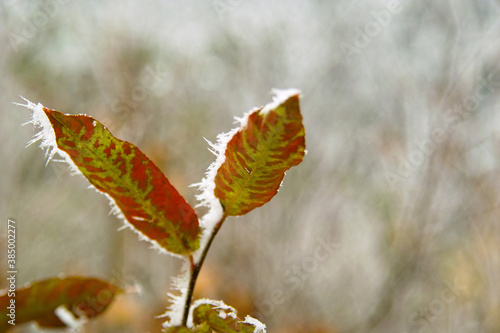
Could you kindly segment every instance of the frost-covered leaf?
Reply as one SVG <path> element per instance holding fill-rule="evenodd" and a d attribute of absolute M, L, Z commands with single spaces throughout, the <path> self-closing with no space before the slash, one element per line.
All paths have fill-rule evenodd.
<path fill-rule="evenodd" d="M 5 332 L 11 325 L 6 321 L 14 318 L 9 317 L 11 311 L 8 307 L 12 305 L 11 300 L 15 300 L 15 324 L 17 325 L 32 321 L 36 321 L 42 327 L 66 327 L 65 323 L 61 319 L 61 314 L 72 315 L 78 319 L 92 318 L 103 312 L 113 300 L 116 295 L 124 292 L 119 287 L 99 279 L 78 277 L 68 277 L 66 278 L 52 278 L 35 282 L 28 286 L 15 290 L 15 297 L 6 290 L 0 291 L 0 332 Z M 65 308 L 67 311 L 57 311 Z"/>
<path fill-rule="evenodd" d="M 262 108 L 254 110 L 243 118 L 241 128 L 237 130 L 227 143 L 225 154 L 225 159 L 218 169 L 215 178 L 215 195 L 221 202 L 227 215 L 242 215 L 266 203 L 276 194 L 283 179 L 285 171 L 301 162 L 305 153 L 305 132 L 302 122 L 299 104 L 299 92 L 295 90 L 288 90 L 284 91 L 278 91 L 274 101 Z"/>
<path fill-rule="evenodd" d="M 211 327 L 215 332 L 224 333 L 236 333 L 240 332 L 247 333 L 266 333 L 266 326 L 257 320 L 248 316 L 244 320 L 240 320 L 237 316 L 236 310 L 220 301 L 216 301 L 201 299 L 203 300 L 197 300 L 193 305 L 193 310 L 192 317 L 194 326 L 206 324 Z"/>
<path fill-rule="evenodd" d="M 138 231 L 160 247 L 175 254 L 185 255 L 195 251 L 199 246 L 198 236 L 200 232 L 198 218 L 193 209 L 169 182 L 162 172 L 139 148 L 128 142 L 116 138 L 98 121 L 88 115 L 68 115 L 28 102 L 27 107 L 33 110 L 32 124 L 41 126 L 42 130 L 31 142 L 42 140 L 41 147 L 48 147 L 47 155 L 51 158 L 56 152 L 65 158 L 67 162 L 84 175 L 93 186 L 111 198 L 122 216 Z"/>

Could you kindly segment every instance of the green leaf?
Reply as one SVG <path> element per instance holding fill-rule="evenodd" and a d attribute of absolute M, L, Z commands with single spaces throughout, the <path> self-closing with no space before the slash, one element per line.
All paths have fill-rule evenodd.
<path fill-rule="evenodd" d="M 170 183 L 159 168 L 138 148 L 131 143 L 116 138 L 99 122 L 93 118 L 85 115 L 68 115 L 43 107 L 43 111 L 49 120 L 55 134 L 55 139 L 58 149 L 66 153 L 79 170 L 93 186 L 110 197 L 130 224 L 142 234 L 166 250 L 176 254 L 184 255 L 195 251 L 199 246 L 198 236 L 200 232 L 198 218 L 194 210 Z"/>
<path fill-rule="evenodd" d="M 236 333 L 240 332 L 247 333 L 266 333 L 265 326 L 253 318 L 247 317 L 245 321 L 239 319 L 235 310 L 231 307 L 226 305 L 220 301 L 199 300 L 194 306 L 193 311 L 193 325 L 201 325 L 205 324 L 212 328 L 215 331 L 221 333 Z M 252 323 L 248 321 L 251 319 Z"/>
<path fill-rule="evenodd" d="M 124 291 L 116 286 L 107 282 L 94 278 L 72 277 L 65 278 L 52 278 L 35 282 L 26 287 L 17 289 L 13 293 L 8 290 L 0 291 L 0 332 L 4 332 L 13 326 L 6 321 L 14 318 L 8 316 L 12 310 L 8 308 L 14 299 L 15 311 L 15 326 L 32 321 L 36 321 L 40 326 L 47 327 L 65 327 L 65 324 L 56 316 L 54 311 L 61 306 L 65 306 L 75 317 L 79 318 L 83 315 L 87 318 L 92 318 L 103 312 L 113 300 L 116 295 Z"/>
<path fill-rule="evenodd" d="M 215 178 L 215 195 L 220 201 L 227 215 L 242 215 L 268 202 L 277 192 L 283 179 L 285 171 L 301 162 L 305 153 L 305 132 L 300 111 L 298 92 L 294 91 L 289 95 L 281 96 L 271 104 L 251 112 L 243 122 L 243 126 L 234 135 L 227 144 L 224 161 L 217 171 Z"/>

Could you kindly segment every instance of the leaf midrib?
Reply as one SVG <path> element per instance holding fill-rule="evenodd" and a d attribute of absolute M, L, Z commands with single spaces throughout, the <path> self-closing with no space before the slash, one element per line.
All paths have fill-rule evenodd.
<path fill-rule="evenodd" d="M 243 185 L 237 193 L 237 194 L 230 203 L 229 207 L 232 207 L 237 200 L 241 194 L 247 187 L 248 184 L 256 172 L 267 163 L 263 162 L 265 156 L 267 156 L 276 135 L 277 131 L 273 131 L 273 127 L 269 127 L 272 133 L 270 136 L 269 145 L 265 146 L 265 149 L 261 155 L 261 159 L 257 160 L 255 163 L 256 167 L 252 169 L 245 181 Z M 267 124 L 267 116 L 263 116 L 264 120 L 261 127 L 259 127 L 259 134 L 262 135 L 261 130 L 264 124 Z M 247 141 L 245 135 L 245 144 Z M 254 150 L 258 152 L 258 148 Z M 271 111 L 274 112 L 276 111 Z"/>

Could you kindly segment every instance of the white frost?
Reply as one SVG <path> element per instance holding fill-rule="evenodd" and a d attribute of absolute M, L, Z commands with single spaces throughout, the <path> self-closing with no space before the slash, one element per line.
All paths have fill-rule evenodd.
<path fill-rule="evenodd" d="M 277 107 L 283 103 L 288 99 L 293 96 L 298 95 L 300 95 L 301 91 L 297 89 L 272 89 L 272 91 L 275 95 L 272 102 L 264 106 L 260 112 L 262 114 L 266 114 L 270 111 L 277 108 Z"/>
<path fill-rule="evenodd" d="M 184 308 L 186 301 L 189 284 L 190 270 L 190 262 L 186 260 L 181 270 L 180 275 L 172 278 L 172 283 L 173 289 L 179 291 L 181 295 L 175 295 L 171 293 L 168 293 L 171 302 L 170 306 L 165 314 L 158 316 L 158 318 L 163 318 L 167 317 L 170 318 L 161 325 L 165 328 L 179 326 L 182 324 L 182 317 L 184 312 Z"/>
<path fill-rule="evenodd" d="M 216 224 L 220 221 L 223 215 L 223 208 L 220 202 L 215 195 L 215 178 L 217 171 L 224 162 L 225 160 L 225 152 L 228 143 L 234 135 L 241 127 L 234 129 L 227 133 L 222 133 L 217 136 L 217 142 L 213 143 L 206 139 L 210 146 L 209 150 L 216 155 L 216 160 L 208 167 L 204 177 L 200 183 L 196 183 L 190 186 L 198 187 L 198 190 L 202 192 L 195 197 L 199 202 L 198 207 L 207 207 L 208 211 L 200 220 L 200 225 L 202 229 L 202 233 L 200 239 L 200 247 L 193 255 L 195 262 L 198 262 L 204 250 Z"/>
<path fill-rule="evenodd" d="M 57 146 L 55 133 L 49 119 L 48 118 L 43 110 L 43 105 L 39 103 L 35 104 L 22 97 L 28 104 L 13 103 L 25 107 L 33 111 L 32 112 L 31 120 L 23 124 L 24 125 L 32 123 L 34 127 L 40 128 L 39 132 L 35 134 L 33 138 L 28 142 L 27 147 L 41 140 L 39 147 L 46 150 L 45 156 L 47 157 L 46 166 L 56 153 L 63 158 L 63 161 L 69 164 L 71 171 L 76 174 L 80 172 L 74 163 L 73 163 L 68 154 L 58 148 Z"/>
<path fill-rule="evenodd" d="M 79 318 L 81 319 L 76 318 L 72 312 L 67 309 L 65 305 L 60 306 L 54 310 L 55 315 L 68 327 L 71 329 L 70 332 L 82 332 L 83 330 L 83 324 L 88 320 L 84 317 Z"/>
<path fill-rule="evenodd" d="M 254 326 L 255 326 L 255 328 L 254 333 L 267 333 L 266 329 L 266 325 L 262 323 L 258 320 L 252 317 L 247 315 L 245 318 L 244 324 L 245 323 L 250 324 Z"/>

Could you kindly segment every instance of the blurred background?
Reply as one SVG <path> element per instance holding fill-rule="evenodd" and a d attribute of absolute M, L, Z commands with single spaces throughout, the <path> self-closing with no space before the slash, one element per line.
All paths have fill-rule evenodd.
<path fill-rule="evenodd" d="M 194 297 L 221 299 L 237 308 L 242 318 L 249 313 L 267 324 L 268 332 L 347 332 L 500 332 L 500 223 L 499 218 L 500 172 L 500 3 L 496 0 L 456 1 L 256 1 L 226 0 L 196 1 L 136 1 L 2 0 L 0 7 L 0 139 L 2 143 L 0 170 L 1 249 L 6 249 L 7 217 L 17 221 L 18 285 L 59 274 L 93 276 L 107 279 L 123 286 L 140 285 L 140 292 L 121 296 L 102 316 L 86 325 L 86 332 L 160 332 L 162 319 L 154 318 L 166 310 L 171 277 L 178 273 L 180 260 L 156 252 L 129 230 L 117 231 L 123 224 L 112 215 L 106 198 L 89 189 L 84 178 L 71 176 L 66 166 L 54 161 L 45 166 L 44 153 L 34 145 L 24 149 L 33 134 L 27 109 L 11 104 L 26 98 L 65 113 L 87 113 L 103 122 L 116 136 L 134 143 L 153 159 L 190 204 L 196 205 L 196 189 L 188 186 L 199 181 L 214 158 L 203 138 L 214 141 L 217 134 L 235 127 L 233 117 L 271 101 L 271 88 L 300 88 L 308 154 L 301 165 L 290 170 L 278 195 L 270 203 L 240 218 L 231 218 L 218 234 L 203 269 Z M 26 324 L 12 331 L 19 333 L 40 331 Z M 0 288 L 7 287 L 4 269 L 0 271 Z M 1 250 L 0 260 L 6 263 L 6 250 Z"/>

